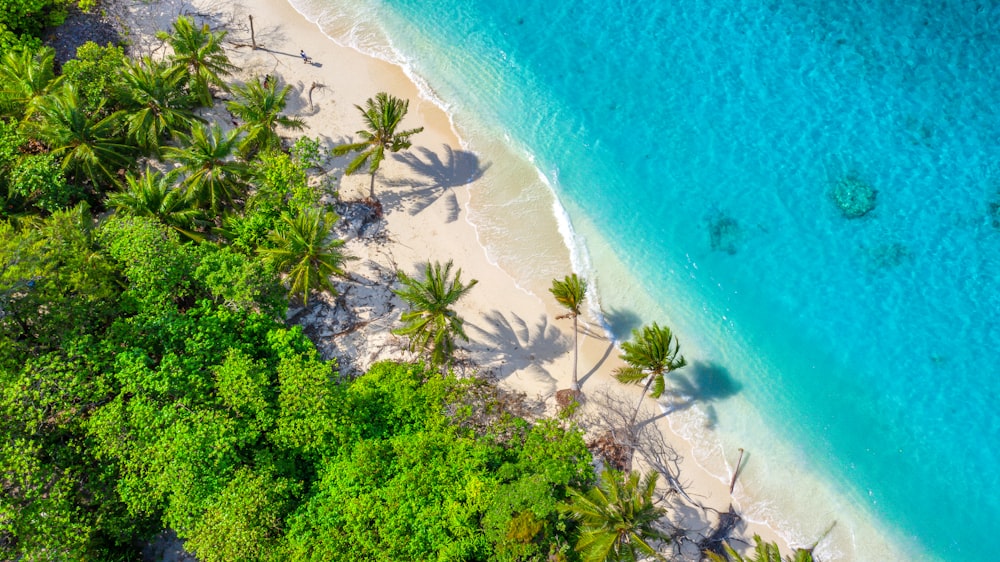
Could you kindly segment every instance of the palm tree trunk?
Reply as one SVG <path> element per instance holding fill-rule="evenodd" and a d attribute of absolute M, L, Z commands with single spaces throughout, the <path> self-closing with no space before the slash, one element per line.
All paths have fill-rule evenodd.
<path fill-rule="evenodd" d="M 370 199 L 375 202 L 375 193 L 374 189 L 375 177 L 375 173 L 373 172 L 371 173 L 370 192 Z"/>
<path fill-rule="evenodd" d="M 633 426 L 635 422 L 638 413 L 641 407 L 642 402 L 650 387 L 654 379 L 655 375 L 650 375 L 650 376 L 643 388 L 643 391 L 638 402 L 634 412 L 633 413 L 630 420 L 629 427 Z"/>
<path fill-rule="evenodd" d="M 573 315 L 574 325 L 574 347 L 572 379 L 571 390 L 575 391 L 579 391 L 580 387 L 577 376 L 578 366 L 578 336 L 579 334 L 577 324 L 577 316 Z"/>

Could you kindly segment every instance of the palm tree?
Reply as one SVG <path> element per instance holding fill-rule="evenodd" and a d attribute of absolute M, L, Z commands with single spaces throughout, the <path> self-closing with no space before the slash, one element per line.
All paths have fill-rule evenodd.
<path fill-rule="evenodd" d="M 394 292 L 409 305 L 409 310 L 401 315 L 402 327 L 392 331 L 396 334 L 410 337 L 410 351 L 420 350 L 428 355 L 431 365 L 435 368 L 450 364 L 455 348 L 455 336 L 468 341 L 463 326 L 463 320 L 450 308 L 478 282 L 474 279 L 466 285 L 461 282 L 461 268 L 456 271 L 453 279 L 449 279 L 453 265 L 450 259 L 443 267 L 438 261 L 426 268 L 424 280 L 412 278 L 401 272 L 397 273 L 404 287 Z"/>
<path fill-rule="evenodd" d="M 274 264 L 279 271 L 288 275 L 290 288 L 289 296 L 300 295 L 307 306 L 311 290 L 319 289 L 335 294 L 336 290 L 329 278 L 332 275 L 347 275 L 342 267 L 345 261 L 352 258 L 344 254 L 340 249 L 345 242 L 340 239 L 329 240 L 330 230 L 339 217 L 333 213 L 323 213 L 317 209 L 306 209 L 294 217 L 282 215 L 282 225 L 270 234 L 270 240 L 275 246 L 271 248 L 259 248 L 258 252 L 268 261 Z"/>
<path fill-rule="evenodd" d="M 43 47 L 36 52 L 29 49 L 7 50 L 0 59 L 0 116 L 18 119 L 30 115 L 36 103 L 43 97 L 56 90 L 62 81 L 62 76 L 56 77 L 54 70 L 54 50 L 49 47 Z"/>
<path fill-rule="evenodd" d="M 192 96 L 184 91 L 185 75 L 173 72 L 166 63 L 145 57 L 138 63 L 130 63 L 124 74 L 124 81 L 128 88 L 125 119 L 129 134 L 141 148 L 149 152 L 158 153 L 161 141 L 180 129 L 188 130 L 199 120 L 192 111 L 195 101 Z"/>
<path fill-rule="evenodd" d="M 622 344 L 623 354 L 619 357 L 626 362 L 627 366 L 616 369 L 613 375 L 618 381 L 626 384 L 638 383 L 647 378 L 639 403 L 631 418 L 630 425 L 634 422 L 641 405 L 642 399 L 652 386 L 651 396 L 658 398 L 665 390 L 664 375 L 686 365 L 686 361 L 679 353 L 679 344 L 668 327 L 660 327 L 655 322 L 650 326 L 643 326 L 641 330 L 633 330 L 631 340 Z"/>
<path fill-rule="evenodd" d="M 128 215 L 152 217 L 181 234 L 195 241 L 202 241 L 205 236 L 193 231 L 193 227 L 208 224 L 202 219 L 203 215 L 196 202 L 180 189 L 173 187 L 171 178 L 155 170 L 148 169 L 138 178 L 129 173 L 126 177 L 126 191 L 111 194 L 108 199 L 108 206 Z"/>
<path fill-rule="evenodd" d="M 794 557 L 786 555 L 783 559 L 776 543 L 765 543 L 759 535 L 754 535 L 755 545 L 754 556 L 751 558 L 743 557 L 727 544 L 724 545 L 726 553 L 726 557 L 713 552 L 707 552 L 708 559 L 713 562 L 813 562 L 812 550 L 801 548 L 795 550 Z"/>
<path fill-rule="evenodd" d="M 386 150 L 394 152 L 411 147 L 409 137 L 422 131 L 423 127 L 398 132 L 395 130 L 408 112 L 408 100 L 402 100 L 381 91 L 374 99 L 370 98 L 366 101 L 366 107 L 354 106 L 361 112 L 367 128 L 356 132 L 362 140 L 356 143 L 338 146 L 333 149 L 334 155 L 341 156 L 353 152 L 360 152 L 350 163 L 344 172 L 351 175 L 368 163 L 368 172 L 371 176 L 370 198 L 375 201 L 374 183 L 376 174 L 384 158 Z"/>
<path fill-rule="evenodd" d="M 577 377 L 578 349 L 578 317 L 582 312 L 582 307 L 586 296 L 587 288 L 586 280 L 580 278 L 574 273 L 561 281 L 557 280 L 552 280 L 552 286 L 549 290 L 560 305 L 567 309 L 567 313 L 556 318 L 572 318 L 573 322 L 574 341 L 573 374 L 571 390 L 578 391 L 580 387 Z"/>
<path fill-rule="evenodd" d="M 98 120 L 91 116 L 99 113 L 100 107 L 91 115 L 85 111 L 75 87 L 67 83 L 59 92 L 42 97 L 35 106 L 35 117 L 22 125 L 27 134 L 44 142 L 53 156 L 60 158 L 64 172 L 75 174 L 78 180 L 87 179 L 96 185 L 106 182 L 118 184 L 117 170 L 127 167 L 132 149 L 118 134 L 120 127 L 120 111 Z"/>
<path fill-rule="evenodd" d="M 280 115 L 287 103 L 286 98 L 291 89 L 289 85 L 284 86 L 279 92 L 276 80 L 270 80 L 264 85 L 254 79 L 243 86 L 238 86 L 234 88 L 238 100 L 227 102 L 228 109 L 243 122 L 242 128 L 246 134 L 240 146 L 241 153 L 250 154 L 259 150 L 279 149 L 281 140 L 276 131 L 278 125 L 291 129 L 299 130 L 305 126 L 301 119 Z"/>
<path fill-rule="evenodd" d="M 180 135 L 182 139 L 180 147 L 164 147 L 163 152 L 166 157 L 179 163 L 178 172 L 184 176 L 183 185 L 189 194 L 194 197 L 205 207 L 217 213 L 225 205 L 231 204 L 242 194 L 246 184 L 244 179 L 249 173 L 249 166 L 233 159 L 233 155 L 239 142 L 239 130 L 234 130 L 225 135 L 216 123 L 209 127 L 201 126 L 193 128 L 190 136 Z"/>
<path fill-rule="evenodd" d="M 216 33 L 211 31 L 208 25 L 204 24 L 199 28 L 195 26 L 193 19 L 182 16 L 173 22 L 173 33 L 160 32 L 156 35 L 169 43 L 173 50 L 170 60 L 174 65 L 174 72 L 190 76 L 192 91 L 204 106 L 212 106 L 212 96 L 208 85 L 214 85 L 224 90 L 229 89 L 222 78 L 238 69 L 229 60 L 222 46 L 222 41 L 228 33 L 224 31 Z"/>
<path fill-rule="evenodd" d="M 658 476 L 656 472 L 650 472 L 641 479 L 637 472 L 630 472 L 626 480 L 619 471 L 606 469 L 601 473 L 599 483 L 584 494 L 574 489 L 569 489 L 570 501 L 559 508 L 580 523 L 581 532 L 575 548 L 585 562 L 636 562 L 642 555 L 665 561 L 649 543 L 654 540 L 669 542 L 669 536 L 655 527 L 655 522 L 666 513 L 663 508 L 655 506 L 652 498 Z"/>

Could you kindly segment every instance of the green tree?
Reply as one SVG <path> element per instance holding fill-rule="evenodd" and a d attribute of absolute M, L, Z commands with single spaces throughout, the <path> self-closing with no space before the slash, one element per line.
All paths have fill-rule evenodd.
<path fill-rule="evenodd" d="M 44 142 L 52 155 L 60 159 L 62 170 L 78 181 L 89 180 L 98 188 L 118 182 L 118 171 L 128 167 L 130 156 L 133 150 L 120 136 L 119 114 L 115 113 L 99 119 L 88 113 L 82 105 L 75 87 L 67 83 L 60 92 L 43 97 L 36 105 L 36 115 L 38 119 L 25 122 L 24 127 L 27 134 Z"/>
<path fill-rule="evenodd" d="M 288 304 L 285 290 L 274 270 L 261 260 L 238 252 L 229 245 L 220 246 L 212 243 L 202 243 L 197 246 L 197 264 L 192 275 L 204 293 L 218 305 L 234 309 L 258 312 L 272 318 L 285 319 Z"/>
<path fill-rule="evenodd" d="M 145 57 L 141 61 L 128 63 L 123 74 L 126 90 L 124 103 L 125 119 L 130 137 L 134 139 L 141 148 L 152 153 L 158 153 L 163 140 L 173 135 L 176 131 L 190 130 L 198 119 L 193 112 L 194 98 L 183 89 L 185 75 L 172 71 L 166 63 Z"/>
<path fill-rule="evenodd" d="M 783 559 L 776 543 L 765 543 L 759 535 L 754 535 L 755 547 L 753 557 L 744 557 L 727 544 L 724 545 L 726 556 L 711 552 L 705 553 L 711 562 L 813 562 L 812 550 L 800 548 L 795 550 L 794 556 L 785 556 Z"/>
<path fill-rule="evenodd" d="M 226 103 L 229 110 L 237 117 L 243 121 L 241 127 L 245 133 L 240 149 L 244 154 L 253 154 L 259 151 L 281 149 L 281 140 L 276 131 L 278 125 L 291 129 L 298 130 L 304 128 L 304 122 L 300 119 L 281 115 L 287 104 L 287 96 L 292 88 L 289 84 L 278 90 L 277 81 L 272 79 L 265 85 L 256 80 L 234 88 L 237 99 Z"/>
<path fill-rule="evenodd" d="M 567 314 L 559 316 L 558 318 L 571 318 L 573 322 L 574 346 L 573 367 L 571 389 L 577 391 L 580 387 L 577 377 L 578 365 L 578 341 L 579 337 L 578 324 L 578 318 L 582 311 L 582 307 L 586 298 L 587 286 L 586 280 L 578 277 L 575 273 L 561 280 L 552 280 L 552 286 L 549 290 L 560 305 L 567 310 Z"/>
<path fill-rule="evenodd" d="M 422 131 L 423 127 L 400 131 L 396 130 L 408 112 L 408 100 L 399 99 L 384 92 L 379 92 L 374 99 L 368 98 L 365 107 L 354 106 L 361 112 L 366 128 L 356 132 L 361 141 L 335 147 L 332 152 L 339 157 L 352 152 L 359 153 L 348 165 L 345 171 L 348 175 L 355 173 L 367 164 L 367 170 L 371 177 L 370 198 L 375 201 L 374 183 L 376 174 L 388 151 L 393 152 L 409 148 L 411 144 L 409 137 Z"/>
<path fill-rule="evenodd" d="M 575 548 L 585 562 L 634 562 L 649 557 L 659 560 L 667 560 L 657 553 L 651 541 L 669 542 L 669 535 L 658 529 L 655 524 L 664 514 L 666 510 L 655 505 L 652 498 L 658 475 L 652 471 L 640 479 L 638 472 L 631 472 L 627 478 L 620 472 L 606 469 L 601 473 L 598 485 L 583 493 L 573 489 L 569 490 L 570 500 L 561 508 L 580 524 L 580 534 Z"/>
<path fill-rule="evenodd" d="M 79 204 L 75 208 L 59 211 L 44 219 L 16 230 L 8 223 L 0 223 L 0 349 L 16 350 L 18 357 L 35 356 L 60 347 L 63 340 L 75 335 L 86 334 L 105 326 L 117 311 L 117 280 L 113 267 L 100 253 L 93 218 L 85 204 Z"/>
<path fill-rule="evenodd" d="M 126 175 L 126 187 L 124 191 L 111 194 L 106 204 L 120 213 L 136 216 L 150 217 L 175 230 L 182 235 L 195 241 L 201 241 L 205 237 L 200 233 L 195 231 L 196 227 L 208 225 L 203 218 L 203 213 L 197 202 L 182 190 L 173 186 L 172 178 L 164 175 L 157 170 L 148 169 L 138 178 L 131 174 Z"/>
<path fill-rule="evenodd" d="M 247 467 L 238 468 L 223 488 L 213 499 L 184 544 L 186 549 L 196 554 L 199 560 L 205 562 L 229 562 L 239 560 L 269 560 L 277 548 L 283 535 L 283 522 L 289 511 L 295 504 L 294 497 L 300 490 L 301 484 L 276 475 L 269 471 L 254 471 Z"/>
<path fill-rule="evenodd" d="M 217 213 L 225 206 L 231 205 L 244 194 L 246 187 L 245 179 L 249 172 L 249 166 L 232 158 L 239 143 L 239 130 L 233 130 L 226 135 L 216 123 L 210 126 L 201 126 L 193 128 L 190 136 L 181 135 L 180 147 L 165 147 L 163 151 L 166 158 L 179 163 L 178 171 L 184 178 L 182 184 L 190 196 L 194 197 L 205 208 Z"/>
<path fill-rule="evenodd" d="M 56 91 L 62 82 L 62 78 L 55 75 L 54 68 L 54 50 L 48 46 L 37 50 L 25 48 L 6 50 L 0 58 L 0 116 L 10 119 L 19 120 L 30 114 L 40 99 L 49 94 Z"/>
<path fill-rule="evenodd" d="M 9 195 L 19 199 L 25 204 L 49 213 L 66 208 L 77 202 L 82 195 L 77 187 L 67 183 L 63 172 L 57 160 L 49 153 L 24 155 L 10 171 L 9 182 Z"/>
<path fill-rule="evenodd" d="M 342 267 L 345 260 L 349 259 L 340 249 L 345 242 L 339 238 L 330 239 L 330 230 L 339 217 L 332 213 L 324 213 L 317 209 L 303 210 L 294 216 L 284 215 L 280 225 L 269 238 L 274 247 L 258 249 L 259 253 L 282 273 L 287 274 L 290 296 L 301 295 L 304 304 L 308 304 L 309 293 L 313 290 L 324 290 L 333 294 L 337 293 L 335 287 L 330 279 L 331 275 L 347 275 Z"/>
<path fill-rule="evenodd" d="M 60 25 L 64 20 L 67 14 L 67 8 L 77 3 L 82 10 L 86 10 L 94 6 L 97 0 L 82 0 L 78 2 L 71 0 L 5 0 L 0 7 L 0 50 L 24 47 L 37 47 L 41 42 L 39 38 L 41 34 L 46 28 Z"/>
<path fill-rule="evenodd" d="M 77 48 L 76 57 L 64 63 L 61 70 L 63 78 L 77 89 L 84 107 L 88 113 L 95 113 L 99 108 L 104 114 L 117 110 L 123 96 L 125 87 L 122 69 L 130 63 L 130 59 L 125 55 L 123 47 L 109 44 L 103 47 L 90 40 Z"/>
<path fill-rule="evenodd" d="M 185 74 L 189 77 L 191 90 L 204 106 L 212 106 L 212 96 L 209 86 L 213 85 L 224 90 L 229 90 L 223 78 L 237 69 L 230 62 L 221 44 L 227 32 L 212 32 L 207 23 L 197 27 L 192 18 L 182 16 L 173 21 L 173 33 L 159 32 L 158 37 L 168 42 L 174 51 L 170 58 L 177 73 Z"/>
<path fill-rule="evenodd" d="M 122 276 L 125 289 L 121 294 L 121 305 L 125 313 L 157 317 L 179 312 L 193 304 L 190 300 L 194 292 L 191 283 L 191 275 L 194 263 L 190 250 L 182 245 L 176 232 L 161 224 L 154 217 L 115 215 L 101 224 L 97 234 L 103 253 L 110 257 Z"/>
<path fill-rule="evenodd" d="M 679 344 L 669 327 L 661 327 L 655 322 L 651 325 L 643 326 L 641 330 L 633 330 L 632 338 L 622 344 L 623 353 L 619 357 L 628 364 L 617 369 L 612 375 L 620 382 L 626 384 L 637 384 L 646 379 L 642 394 L 629 423 L 634 423 L 643 399 L 647 393 L 657 399 L 665 390 L 665 375 L 686 365 L 686 360 L 679 353 Z"/>
<path fill-rule="evenodd" d="M 442 265 L 439 261 L 426 267 L 423 280 L 411 277 L 400 271 L 398 275 L 403 287 L 394 292 L 409 305 L 409 310 L 401 315 L 402 326 L 392 333 L 409 337 L 411 351 L 420 350 L 435 368 L 449 365 L 454 355 L 456 337 L 468 342 L 461 318 L 451 307 L 479 282 L 474 279 L 466 285 L 461 282 L 461 269 L 456 270 L 455 275 L 451 278 L 453 264 L 451 260 Z"/>

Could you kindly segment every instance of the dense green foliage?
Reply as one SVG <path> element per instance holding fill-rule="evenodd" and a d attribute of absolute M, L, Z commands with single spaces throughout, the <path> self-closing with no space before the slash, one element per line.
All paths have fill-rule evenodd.
<path fill-rule="evenodd" d="M 103 106 L 109 108 L 117 107 L 121 100 L 128 92 L 123 71 L 131 62 L 125 55 L 122 47 L 113 45 L 101 46 L 93 42 L 88 42 L 78 48 L 75 58 L 66 62 L 62 68 L 62 75 L 66 81 L 76 85 L 81 99 L 88 113 L 93 113 Z"/>
<path fill-rule="evenodd" d="M 234 268 L 227 250 L 182 244 L 175 232 L 146 217 L 113 218 L 95 229 L 85 208 L 54 214 L 34 228 L 5 229 L 0 283 L 4 348 L 0 354 L 0 486 L 0 553 L 4 558 L 49 559 L 128 559 L 135 541 L 166 525 L 174 528 L 201 560 L 541 559 L 566 529 L 556 508 L 570 485 L 584 484 L 590 473 L 590 458 L 579 433 L 547 421 L 533 426 L 511 416 L 499 416 L 486 425 L 478 423 L 495 404 L 466 398 L 478 383 L 445 378 L 411 365 L 381 364 L 356 381 L 339 381 L 332 364 L 321 361 L 299 328 L 288 329 L 274 316 L 261 313 L 276 291 L 253 291 L 267 278 Z M 38 307 L 42 300 L 59 306 Z"/>

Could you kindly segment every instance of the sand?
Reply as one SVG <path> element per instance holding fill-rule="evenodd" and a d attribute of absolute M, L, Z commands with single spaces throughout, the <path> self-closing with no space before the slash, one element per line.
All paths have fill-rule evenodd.
<path fill-rule="evenodd" d="M 403 128 L 423 126 L 410 151 L 387 158 L 376 180 L 376 192 L 385 207 L 385 223 L 363 225 L 361 219 L 344 218 L 336 231 L 347 239 L 346 251 L 359 259 L 350 264 L 351 278 L 337 282 L 342 297 L 311 298 L 309 309 L 291 309 L 289 318 L 304 325 L 325 356 L 338 359 L 342 372 L 359 373 L 379 359 L 412 359 L 404 341 L 388 332 L 397 323 L 401 304 L 388 289 L 398 269 L 415 276 L 428 261 L 453 261 L 464 279 L 477 279 L 478 284 L 457 307 L 472 341 L 462 347 L 460 373 L 494 376 L 502 386 L 524 393 L 551 414 L 555 412 L 555 391 L 570 387 L 572 363 L 572 320 L 555 318 L 563 313 L 544 288 L 514 278 L 490 260 L 470 219 L 470 200 L 495 171 L 477 155 L 466 152 L 445 111 L 423 96 L 401 68 L 335 43 L 282 0 L 197 1 L 166 0 L 152 3 L 136 2 L 131 6 L 132 54 L 162 55 L 166 47 L 153 36 L 156 29 L 167 29 L 177 14 L 188 14 L 217 28 L 228 28 L 227 52 L 241 71 L 232 78 L 242 81 L 271 76 L 294 87 L 287 112 L 305 119 L 306 129 L 299 133 L 320 138 L 326 148 L 348 141 L 362 124 L 356 105 L 382 91 L 411 101 Z M 670 463 L 691 502 L 673 494 L 664 501 L 674 505 L 671 520 L 705 535 L 734 502 L 727 478 L 714 477 L 695 463 L 691 445 L 669 430 L 667 417 L 650 397 L 644 404 L 656 421 L 650 425 L 676 455 Z M 613 417 L 599 408 L 608 395 L 631 406 L 639 400 L 641 387 L 623 387 L 611 378 L 611 371 L 621 365 L 617 351 L 593 317 L 581 317 L 580 379 L 587 404 L 577 419 L 592 431 Z M 369 181 L 368 175 L 343 176 L 347 158 L 330 159 L 327 179 L 343 201 L 367 196 Z M 773 529 L 761 524 L 741 522 L 732 535 L 746 540 L 755 533 L 789 548 Z M 252 13 L 257 50 L 252 49 L 248 16 Z M 744 500 L 755 497 L 737 482 L 737 497 Z M 562 258 L 566 273 L 571 272 L 568 249 Z M 557 231 L 537 233 L 551 242 Z M 717 459 L 716 463 L 732 467 L 734 459 Z M 312 59 L 307 64 L 299 56 L 300 48 Z M 689 557 L 697 557 L 690 544 L 684 549 Z"/>

